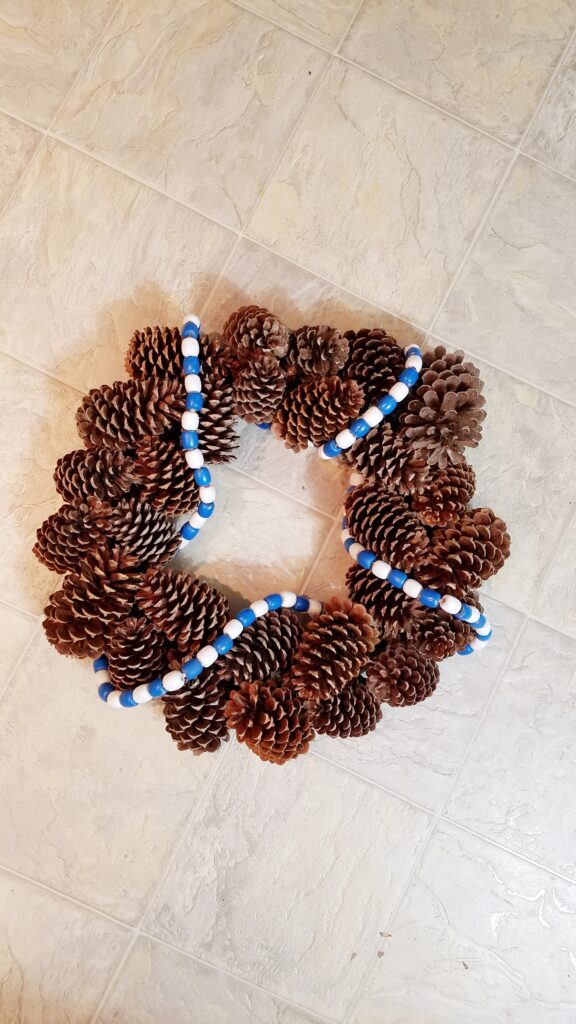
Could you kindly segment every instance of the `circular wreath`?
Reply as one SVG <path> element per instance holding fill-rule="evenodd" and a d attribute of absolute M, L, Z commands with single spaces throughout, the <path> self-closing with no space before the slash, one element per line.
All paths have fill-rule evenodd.
<path fill-rule="evenodd" d="M 438 347 L 422 355 L 417 345 L 402 347 L 381 328 L 342 332 L 330 326 L 305 326 L 291 331 L 269 310 L 248 305 L 231 314 L 219 335 L 202 335 L 197 317 L 186 317 L 183 329 L 152 327 L 134 333 L 125 359 L 129 379 L 90 391 L 77 411 L 76 422 L 84 446 L 60 458 L 53 477 L 64 504 L 37 530 L 36 556 L 65 579 L 45 608 L 45 635 L 62 655 L 93 658 L 102 700 L 123 709 L 161 699 L 168 732 L 183 751 L 214 752 L 231 731 L 263 760 L 281 764 L 307 751 L 316 733 L 344 739 L 368 734 L 382 717 L 381 703 L 406 707 L 431 696 L 439 680 L 438 662 L 455 654 L 473 654 L 492 634 L 476 595 L 477 587 L 501 568 L 511 546 L 505 524 L 488 508 L 471 507 L 476 477 L 463 452 L 479 444 L 485 411 L 479 370 L 463 356 Z M 322 603 L 284 590 L 258 599 L 231 618 L 225 595 L 198 578 L 165 567 L 178 550 L 193 540 L 214 514 L 218 494 L 207 465 L 231 461 L 237 446 L 235 416 L 269 429 L 295 453 L 314 445 L 323 459 L 339 458 L 351 465 L 341 539 L 354 562 L 346 575 L 348 597 Z"/>

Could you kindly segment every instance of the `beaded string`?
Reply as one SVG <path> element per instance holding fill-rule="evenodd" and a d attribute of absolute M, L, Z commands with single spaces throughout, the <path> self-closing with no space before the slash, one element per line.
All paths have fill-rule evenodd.
<path fill-rule="evenodd" d="M 199 447 L 199 414 L 204 404 L 202 390 L 199 340 L 200 334 L 200 319 L 194 315 L 185 316 L 182 332 L 182 347 L 184 383 L 186 394 L 186 406 L 181 419 L 181 442 L 187 464 L 193 470 L 195 481 L 199 488 L 199 505 L 180 529 L 180 549 L 186 547 L 189 542 L 196 537 L 208 519 L 212 516 L 215 506 L 215 492 L 210 472 L 204 465 L 204 457 Z"/>
<path fill-rule="evenodd" d="M 180 670 L 171 670 L 162 677 L 145 684 L 141 684 L 129 691 L 116 690 L 110 681 L 106 656 L 102 656 L 93 661 L 93 668 L 99 682 L 98 693 L 102 701 L 113 707 L 129 708 L 138 706 L 163 696 L 167 693 L 178 691 L 189 682 L 197 680 L 203 671 L 214 664 L 218 658 L 228 653 L 233 647 L 236 639 L 259 618 L 271 611 L 275 611 L 281 608 L 290 608 L 297 612 L 317 614 L 322 610 L 322 603 L 288 591 L 269 595 L 255 601 L 228 621 L 221 633 L 212 643 L 204 647 L 182 665 Z"/>

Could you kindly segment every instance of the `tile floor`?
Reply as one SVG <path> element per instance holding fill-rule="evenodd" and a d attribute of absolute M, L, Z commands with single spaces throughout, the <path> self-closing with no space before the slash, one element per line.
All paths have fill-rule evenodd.
<path fill-rule="evenodd" d="M 0 4 L 0 290 L 2 581 L 0 604 L 0 1019 L 3 1024 L 424 1024 L 571 1024 L 576 1019 L 575 602 L 576 272 L 576 8 L 572 0 L 362 0 L 179 0 L 162 6 L 150 0 L 3 0 Z M 133 329 L 151 322 L 177 322 L 184 307 L 196 307 L 211 330 L 246 297 L 270 305 L 292 322 L 383 325 L 402 340 L 424 337 L 468 350 L 484 369 L 489 413 L 483 446 L 473 456 L 480 475 L 478 500 L 492 505 L 510 522 L 514 558 L 486 591 L 497 640 L 474 664 L 448 664 L 438 693 L 423 707 L 387 713 L 376 734 L 352 743 L 317 742 L 314 754 L 278 771 L 231 744 L 211 759 L 178 754 L 153 707 L 124 719 L 96 702 L 89 668 L 57 657 L 41 637 L 40 610 L 55 581 L 29 553 L 37 524 L 59 504 L 50 478 L 56 457 L 75 446 L 74 412 L 82 392 L 122 374 L 122 352 Z M 320 466 L 313 455 L 296 458 L 253 427 L 243 427 L 239 460 L 218 473 L 218 523 L 181 561 L 222 585 L 232 597 L 254 597 L 282 583 L 322 596 L 341 589 L 345 565 L 334 530 L 344 478 L 337 466 Z"/>

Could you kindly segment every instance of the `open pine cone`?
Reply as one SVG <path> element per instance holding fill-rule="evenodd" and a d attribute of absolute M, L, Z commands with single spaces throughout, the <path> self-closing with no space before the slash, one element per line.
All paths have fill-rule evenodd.
<path fill-rule="evenodd" d="M 234 408 L 238 416 L 251 423 L 269 423 L 283 398 L 286 386 L 285 374 L 276 358 L 270 354 L 254 359 L 243 366 L 234 381 L 233 390 Z"/>
<path fill-rule="evenodd" d="M 290 336 L 290 349 L 288 355 L 289 364 L 295 366 L 301 377 L 318 377 L 336 375 L 345 366 L 349 353 L 349 342 L 338 329 L 326 325 L 302 326 Z"/>
<path fill-rule="evenodd" d="M 217 750 L 223 741 L 228 741 L 228 731 L 225 710 L 229 697 L 229 688 L 219 681 L 213 671 L 205 671 L 195 686 L 163 698 L 166 730 L 177 744 L 179 750 L 190 750 L 196 755 Z"/>
<path fill-rule="evenodd" d="M 374 477 L 389 489 L 400 494 L 415 494 L 424 489 L 430 477 L 430 471 L 425 459 L 419 456 L 402 433 L 395 433 L 389 421 L 384 421 L 346 451 L 343 457 L 367 478 Z"/>
<path fill-rule="evenodd" d="M 306 449 L 310 443 L 317 447 L 333 437 L 349 423 L 360 411 L 364 403 L 363 390 L 353 381 L 343 381 L 338 377 L 332 376 L 314 379 L 301 384 L 292 391 L 288 392 L 274 416 L 272 428 L 274 434 L 285 441 L 285 447 L 298 451 Z"/>
<path fill-rule="evenodd" d="M 376 698 L 395 707 L 413 705 L 422 701 L 432 694 L 436 688 L 439 678 L 439 671 L 435 662 L 427 658 L 412 646 L 399 642 L 393 642 L 385 645 L 384 649 L 369 664 L 367 678 L 367 685 Z"/>
<path fill-rule="evenodd" d="M 181 380 L 150 378 L 143 380 L 120 381 L 91 390 L 83 400 L 76 414 L 78 431 L 87 448 L 96 448 L 103 446 L 114 448 L 130 448 L 143 437 L 156 436 L 179 435 L 180 421 L 185 402 Z"/>
<path fill-rule="evenodd" d="M 281 320 L 265 308 L 254 305 L 242 307 L 230 315 L 223 328 L 223 340 L 242 361 L 265 353 L 273 354 L 278 360 L 287 354 L 288 347 L 288 330 Z"/>
<path fill-rule="evenodd" d="M 452 593 L 461 598 L 465 591 L 477 588 L 482 582 L 497 573 L 509 555 L 510 539 L 505 523 L 489 508 L 479 508 L 466 511 L 457 520 L 447 527 L 434 530 L 431 542 L 419 571 L 419 580 L 426 585 Z"/>
<path fill-rule="evenodd" d="M 396 568 L 409 572 L 422 561 L 429 543 L 427 532 L 402 496 L 391 493 L 380 482 L 368 482 L 351 490 L 347 497 L 345 505 L 349 530 L 356 541 Z"/>
<path fill-rule="evenodd" d="M 299 643 L 301 635 L 301 622 L 298 616 L 288 609 L 281 608 L 257 619 L 247 631 L 236 640 L 230 652 L 218 661 L 218 672 L 220 676 L 231 680 L 235 683 L 270 679 L 275 675 L 286 670 Z"/>
<path fill-rule="evenodd" d="M 339 692 L 331 694 L 332 696 L 313 705 L 313 726 L 318 733 L 341 739 L 364 736 L 375 729 L 382 716 L 379 699 L 368 688 L 365 680 L 360 677 L 350 682 Z"/>
<path fill-rule="evenodd" d="M 104 652 L 107 658 L 110 680 L 118 689 L 127 690 L 143 683 L 147 683 L 161 675 L 166 667 L 166 644 L 163 635 L 156 630 L 152 623 L 144 618 L 128 617 L 113 627 L 109 634 Z"/>
<path fill-rule="evenodd" d="M 162 632 L 177 655 L 177 665 L 192 656 L 203 646 L 211 643 L 221 631 L 228 618 L 228 603 L 223 595 L 204 582 L 193 578 L 184 572 L 153 570 L 147 573 L 136 595 L 136 603 L 140 611 Z"/>
<path fill-rule="evenodd" d="M 378 632 L 373 619 L 363 606 L 346 599 L 331 598 L 326 603 L 322 612 L 310 620 L 303 632 L 300 644 L 293 659 L 290 674 L 290 682 L 303 698 L 315 701 L 329 698 L 334 692 L 339 692 L 348 682 L 357 677 L 366 664 L 378 641 Z"/>
<path fill-rule="evenodd" d="M 246 682 L 241 684 L 238 690 L 233 690 L 225 709 L 228 727 L 236 731 L 238 741 L 245 744 L 263 760 L 278 764 L 283 764 L 307 751 L 314 734 L 307 706 L 291 688 L 278 686 L 271 682 Z"/>
<path fill-rule="evenodd" d="M 113 501 L 130 496 L 138 488 L 138 473 L 130 453 L 105 447 L 88 449 L 81 449 L 73 451 L 58 460 L 54 476 L 57 490 L 68 504 L 80 505 L 93 496 L 101 500 Z"/>
<path fill-rule="evenodd" d="M 346 376 L 361 385 L 368 405 L 372 404 L 386 392 L 396 381 L 404 368 L 405 358 L 403 350 L 393 338 L 386 334 L 385 330 L 364 328 L 358 331 L 349 331 L 344 335 L 350 344 L 350 353 L 346 368 Z"/>
<path fill-rule="evenodd" d="M 194 511 L 199 501 L 198 489 L 194 476 L 187 464 L 182 448 L 169 441 L 151 437 L 142 439 L 135 447 L 134 470 L 140 485 L 140 498 L 152 508 L 171 516 Z"/>

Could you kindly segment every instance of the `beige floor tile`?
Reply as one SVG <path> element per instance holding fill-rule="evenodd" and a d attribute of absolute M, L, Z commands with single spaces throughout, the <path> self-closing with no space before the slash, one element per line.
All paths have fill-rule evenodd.
<path fill-rule="evenodd" d="M 531 129 L 523 148 L 525 152 L 542 160 L 563 173 L 576 177 L 576 41 L 566 55 L 561 68 Z"/>
<path fill-rule="evenodd" d="M 183 846 L 150 914 L 147 930 L 185 949 L 327 1015 L 341 1017 L 363 973 L 426 830 L 428 816 L 329 765 L 307 757 L 274 772 L 247 750 L 235 745 L 221 764 L 217 779 Z"/>
<path fill-rule="evenodd" d="M 25 0 L 3 0 L 0 9 L 0 106 L 18 116 L 47 127 L 65 96 L 80 68 L 89 55 L 114 7 L 114 0 L 76 0 L 72 3 L 61 0 Z"/>
<path fill-rule="evenodd" d="M 307 0 L 242 0 L 243 6 L 248 7 L 256 13 L 300 35 L 314 43 L 332 50 L 336 47 L 344 34 L 358 6 L 358 0 L 315 0 L 311 3 Z"/>
<path fill-rule="evenodd" d="M 117 711 L 100 702 L 90 662 L 60 657 L 42 635 L 34 640 L 0 705 L 1 754 L 0 759 L 0 864 L 18 870 L 131 924 L 137 920 L 164 871 L 166 860 L 218 755 L 197 758 L 178 751 L 164 730 L 161 709 L 156 706 Z"/>
<path fill-rule="evenodd" d="M 435 327 L 436 332 L 455 345 L 462 344 L 471 351 L 573 403 L 576 383 L 576 338 L 574 328 L 574 281 L 576 273 L 576 249 L 573 242 L 576 229 L 576 184 L 526 159 L 521 159 L 512 172 Z"/>
<path fill-rule="evenodd" d="M 356 69 L 337 62 L 331 67 L 299 126 L 249 225 L 248 234 L 284 255 L 394 313 L 426 326 L 458 265 L 509 157 L 508 150 Z"/>
<path fill-rule="evenodd" d="M 436 104 L 512 144 L 519 140 L 543 93 L 575 23 L 574 6 L 566 0 L 489 0 L 478 7 L 463 0 L 366 0 L 343 48 L 343 53 L 382 77 Z"/>
<path fill-rule="evenodd" d="M 576 638 L 576 527 L 573 523 L 560 546 L 553 563 L 550 575 L 539 593 L 534 609 L 534 614 L 548 625 Z"/>
<path fill-rule="evenodd" d="M 576 1010 L 573 952 L 576 917 L 576 890 L 572 886 L 462 832 L 441 825 L 409 887 L 398 914 L 382 944 L 382 951 L 351 1021 L 358 1024 L 422 1024 L 424 1006 L 426 1024 L 498 1024 L 521 1021 L 525 1024 L 572 1024 Z"/>
<path fill-rule="evenodd" d="M 56 128 L 59 134 L 177 197 L 198 206 L 201 211 L 235 228 L 242 225 L 252 208 L 327 59 L 319 50 L 224 0 L 202 3 L 198 0 L 176 0 L 168 7 L 159 8 L 155 0 L 129 0 L 121 5 L 97 51 L 79 79 L 58 118 Z"/>
<path fill-rule="evenodd" d="M 0 210 L 8 199 L 13 189 L 25 168 L 41 136 L 31 128 L 4 114 L 0 114 Z"/>
<path fill-rule="evenodd" d="M 1 696 L 25 648 L 38 624 L 37 621 L 15 610 L 4 605 L 0 605 L 0 696 Z"/>
<path fill-rule="evenodd" d="M 0 295 L 0 342 L 6 351 L 58 375 L 84 391 L 123 376 L 124 351 L 134 329 L 152 323 L 178 323 L 186 307 L 199 308 L 213 285 L 232 244 L 232 237 L 226 230 L 80 153 L 52 141 L 43 145 L 0 222 L 0 273 L 3 285 Z M 31 310 L 35 327 L 31 331 Z"/>
<path fill-rule="evenodd" d="M 123 954 L 129 938 L 128 930 L 40 888 L 0 870 L 0 1013 L 5 1024 L 89 1024 L 115 965 Z"/>

